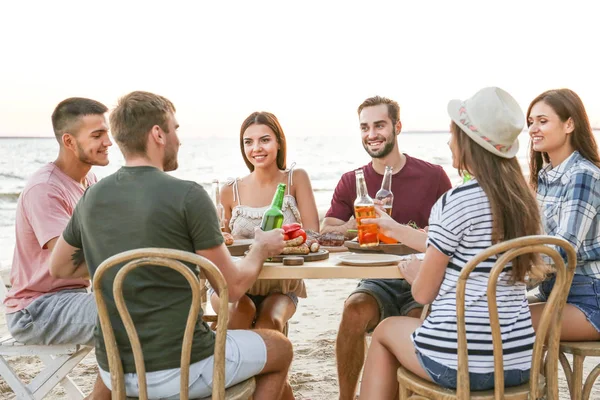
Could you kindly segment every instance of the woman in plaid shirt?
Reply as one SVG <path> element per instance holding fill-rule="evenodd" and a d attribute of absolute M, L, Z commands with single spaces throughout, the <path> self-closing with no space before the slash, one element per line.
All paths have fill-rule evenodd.
<path fill-rule="evenodd" d="M 577 253 L 576 273 L 568 297 L 562 321 L 561 339 L 565 341 L 600 341 L 600 159 L 597 146 L 584 105 L 576 93 L 568 89 L 548 90 L 532 100 L 527 113 L 527 120 L 531 140 L 530 161 L 530 183 L 537 192 L 537 199 L 541 209 L 545 233 L 563 238 L 572 244 Z M 554 284 L 554 277 L 540 285 L 540 300 L 546 301 Z M 532 321 L 535 328 L 546 303 L 531 304 Z"/>

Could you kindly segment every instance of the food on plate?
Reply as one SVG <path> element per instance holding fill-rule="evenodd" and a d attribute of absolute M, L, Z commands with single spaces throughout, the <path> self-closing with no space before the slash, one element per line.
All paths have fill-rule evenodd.
<path fill-rule="evenodd" d="M 306 255 L 310 253 L 310 248 L 304 243 L 298 246 L 289 247 L 285 247 L 282 252 L 282 254 L 283 254 Z"/>
<path fill-rule="evenodd" d="M 225 242 L 225 245 L 231 245 L 234 243 L 234 239 L 232 235 L 230 233 L 226 232 L 221 232 Z"/>
<path fill-rule="evenodd" d="M 284 239 L 286 243 L 284 250 L 281 254 L 294 254 L 305 255 L 311 252 L 318 252 L 320 247 L 317 238 L 315 237 L 316 233 L 312 231 L 306 231 L 297 223 L 283 225 L 282 228 L 284 231 Z"/>
<path fill-rule="evenodd" d="M 328 246 L 330 247 L 341 246 L 344 244 L 345 238 L 343 234 L 334 232 L 330 232 L 328 233 L 322 234 L 318 239 L 319 244 L 322 246 Z"/>

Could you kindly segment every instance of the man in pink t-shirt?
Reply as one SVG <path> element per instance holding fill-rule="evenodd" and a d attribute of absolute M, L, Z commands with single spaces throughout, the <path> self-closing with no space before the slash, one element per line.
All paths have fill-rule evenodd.
<path fill-rule="evenodd" d="M 18 200 L 16 214 L 16 243 L 10 277 L 12 286 L 5 299 L 7 326 L 12 336 L 21 343 L 46 345 L 59 344 L 78 344 L 93 345 L 97 314 L 94 296 L 85 289 L 90 285 L 89 278 L 86 274 L 69 279 L 57 279 L 50 276 L 49 265 L 50 255 L 58 239 L 67 225 L 77 203 L 88 186 L 96 183 L 96 177 L 89 171 L 93 165 L 108 165 L 108 147 L 112 145 L 108 133 L 108 125 L 104 114 L 108 111 L 106 106 L 94 100 L 82 98 L 69 98 L 58 104 L 52 116 L 53 129 L 59 144 L 59 153 L 56 160 L 43 166 L 30 177 Z M 110 399 L 110 392 L 98 378 L 91 397 Z"/>
<path fill-rule="evenodd" d="M 397 137 L 401 131 L 400 110 L 398 103 L 389 99 L 377 96 L 365 100 L 358 109 L 363 146 L 372 159 L 370 163 L 362 167 L 369 195 L 373 198 L 381 186 L 385 167 L 390 165 L 393 169 L 392 186 L 393 197 L 392 218 L 405 225 L 412 221 L 422 228 L 427 226 L 431 209 L 439 197 L 452 187 L 450 181 L 443 168 L 400 152 Z M 336 353 L 340 391 L 340 400 L 354 399 L 358 378 L 364 362 L 366 333 L 375 329 L 379 322 L 390 316 L 419 316 L 423 307 L 412 298 L 410 285 L 403 279 L 364 279 L 346 300 L 336 342 Z M 356 195 L 356 182 L 354 170 L 344 174 L 335 189 L 330 208 L 326 214 L 321 231 L 345 233 L 349 229 L 356 229 L 356 222 L 353 218 Z"/>

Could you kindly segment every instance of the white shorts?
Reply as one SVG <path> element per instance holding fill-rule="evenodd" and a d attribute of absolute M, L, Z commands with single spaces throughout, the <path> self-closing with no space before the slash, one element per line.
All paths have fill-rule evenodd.
<path fill-rule="evenodd" d="M 227 332 L 225 359 L 225 387 L 230 387 L 260 373 L 266 364 L 267 356 L 266 344 L 260 335 L 253 331 L 247 330 L 232 330 Z M 180 387 L 180 368 L 150 372 L 146 373 L 148 395 L 149 399 L 158 399 L 175 400 L 179 399 Z M 214 355 L 205 359 L 190 365 L 189 386 L 189 398 L 195 398 L 209 397 L 212 391 Z M 125 380 L 126 396 L 131 397 L 139 397 L 139 390 L 137 373 L 125 373 Z M 109 389 L 111 388 L 110 373 L 99 368 L 100 374 L 103 381 Z"/>

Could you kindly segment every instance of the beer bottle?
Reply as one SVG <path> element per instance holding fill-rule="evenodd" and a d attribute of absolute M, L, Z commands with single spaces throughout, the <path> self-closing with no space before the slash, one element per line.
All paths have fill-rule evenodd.
<path fill-rule="evenodd" d="M 386 166 L 382 183 L 380 190 L 376 194 L 376 199 L 383 203 L 383 207 L 386 213 L 391 216 L 392 214 L 392 209 L 394 198 L 391 188 L 392 184 L 392 172 L 393 170 L 391 166 Z"/>
<path fill-rule="evenodd" d="M 463 184 L 469 182 L 472 178 L 472 177 L 469 173 L 469 172 L 465 170 L 466 171 L 462 171 Z"/>
<path fill-rule="evenodd" d="M 355 217 L 357 222 L 358 236 L 358 242 L 361 247 L 367 247 L 376 246 L 379 244 L 378 231 L 378 224 L 365 224 L 360 221 L 366 218 L 376 218 L 375 206 L 373 200 L 368 193 L 363 171 L 361 170 L 355 170 L 357 196 L 354 203 Z"/>
<path fill-rule="evenodd" d="M 224 220 L 225 216 L 224 209 L 221 203 L 220 196 L 220 188 L 218 179 L 215 179 L 212 181 L 213 187 L 214 200 L 221 231 L 225 231 Z"/>
<path fill-rule="evenodd" d="M 283 200 L 286 187 L 286 184 L 282 183 L 278 184 L 276 192 L 274 196 L 270 207 L 264 213 L 261 225 L 261 229 L 264 231 L 268 231 L 274 229 L 281 228 L 283 224 L 284 217 L 281 209 L 283 204 Z"/>

